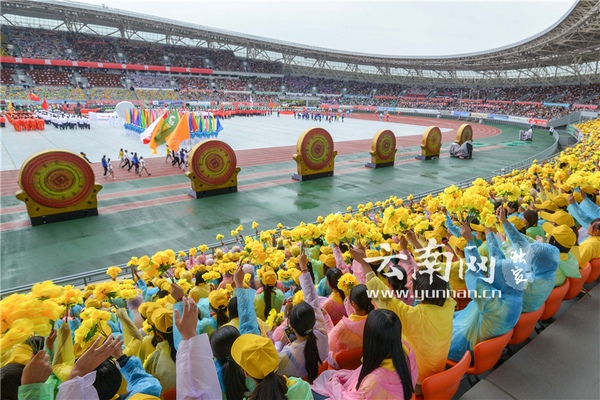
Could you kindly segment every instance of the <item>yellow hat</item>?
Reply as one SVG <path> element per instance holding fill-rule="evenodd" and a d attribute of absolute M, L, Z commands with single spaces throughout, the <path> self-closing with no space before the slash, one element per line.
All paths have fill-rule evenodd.
<path fill-rule="evenodd" d="M 514 225 L 517 230 L 520 230 L 524 228 L 525 226 L 525 225 L 522 219 L 517 216 L 513 216 L 509 218 L 508 217 L 508 221 Z"/>
<path fill-rule="evenodd" d="M 181 279 L 184 279 L 188 281 L 189 283 L 192 279 L 193 275 L 191 271 L 187 270 L 185 271 L 183 271 L 180 275 Z"/>
<path fill-rule="evenodd" d="M 566 225 L 555 226 L 547 222 L 545 222 L 542 226 L 545 232 L 554 237 L 557 242 L 564 247 L 569 248 L 573 246 L 577 241 L 576 235 L 570 227 Z"/>
<path fill-rule="evenodd" d="M 424 234 L 425 239 L 430 240 L 432 237 L 439 245 L 442 241 L 442 236 L 441 236 L 435 231 L 425 231 Z"/>
<path fill-rule="evenodd" d="M 573 191 L 573 187 L 567 184 L 562 184 L 564 185 L 559 185 L 559 188 L 564 191 L 566 192 L 570 192 Z"/>
<path fill-rule="evenodd" d="M 485 227 L 482 225 L 471 223 L 470 224 L 470 228 L 475 231 L 480 232 L 485 232 Z"/>
<path fill-rule="evenodd" d="M 215 309 L 219 309 L 221 307 L 227 307 L 229 300 L 229 292 L 225 289 L 218 289 L 210 292 L 208 296 L 209 302 L 211 306 Z"/>
<path fill-rule="evenodd" d="M 170 332 L 172 330 L 173 322 L 173 309 L 168 309 L 164 307 L 160 307 L 154 311 L 150 317 L 150 322 L 158 331 L 166 333 Z"/>
<path fill-rule="evenodd" d="M 335 258 L 333 254 L 326 254 L 328 255 L 322 254 L 319 258 L 327 267 L 332 268 L 337 266 Z"/>
<path fill-rule="evenodd" d="M 130 400 L 160 400 L 159 398 L 151 395 L 140 393 L 136 393 L 127 398 Z"/>
<path fill-rule="evenodd" d="M 326 254 L 331 254 L 333 253 L 333 249 L 332 251 L 331 247 L 325 246 L 321 246 L 320 249 L 320 253 L 323 254 L 328 255 Z"/>
<path fill-rule="evenodd" d="M 139 306 L 138 310 L 141 315 L 146 319 L 149 319 L 153 312 L 159 308 L 161 307 L 157 303 L 151 302 L 144 302 Z"/>
<path fill-rule="evenodd" d="M 167 281 L 165 281 L 161 283 L 159 287 L 160 289 L 166 291 L 170 293 L 172 288 L 171 287 L 171 283 Z"/>
<path fill-rule="evenodd" d="M 588 185 L 581 186 L 580 190 L 587 194 L 594 194 L 596 191 L 593 186 L 589 185 Z"/>
<path fill-rule="evenodd" d="M 253 378 L 261 380 L 278 369 L 279 361 L 279 357 L 276 349 L 273 343 L 270 339 L 257 335 L 251 334 L 243 334 L 235 340 L 231 349 L 231 356 L 235 361 L 247 374 Z"/>
<path fill-rule="evenodd" d="M 550 200 L 546 200 L 540 204 L 535 204 L 535 207 L 538 209 L 544 210 L 555 211 L 559 208 L 558 207 L 554 202 Z"/>
<path fill-rule="evenodd" d="M 459 250 L 464 251 L 465 248 L 467 244 L 467 242 L 465 238 L 459 238 L 455 236 L 451 236 L 448 241 L 450 245 L 454 248 Z"/>
<path fill-rule="evenodd" d="M 562 195 L 555 196 L 552 200 L 558 207 L 563 209 L 567 207 L 568 205 L 567 199 Z"/>
<path fill-rule="evenodd" d="M 553 214 L 544 212 L 540 213 L 541 218 L 547 221 L 553 222 L 557 225 L 566 225 L 569 227 L 575 226 L 575 222 L 572 216 L 568 212 L 560 210 Z"/>

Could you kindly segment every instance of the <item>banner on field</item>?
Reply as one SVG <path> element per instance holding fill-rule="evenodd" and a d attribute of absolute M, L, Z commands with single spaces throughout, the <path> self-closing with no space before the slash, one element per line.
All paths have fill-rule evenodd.
<path fill-rule="evenodd" d="M 509 116 L 508 115 L 500 114 L 489 114 L 489 118 L 495 119 L 498 120 L 502 120 L 506 121 L 509 120 Z"/>
<path fill-rule="evenodd" d="M 480 113 L 472 112 L 471 115 L 471 117 L 480 118 L 487 118 L 488 116 L 488 114 L 486 113 Z"/>

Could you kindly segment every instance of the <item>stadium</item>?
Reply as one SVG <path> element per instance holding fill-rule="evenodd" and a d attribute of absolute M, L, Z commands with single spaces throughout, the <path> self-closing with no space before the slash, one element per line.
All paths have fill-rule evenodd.
<path fill-rule="evenodd" d="M 114 311 L 108 333 L 126 335 L 126 344 L 160 335 L 158 326 L 129 303 L 158 303 L 168 316 L 179 301 L 169 282 L 174 279 L 187 292 L 207 281 L 219 295 L 232 281 L 237 263 L 244 264 L 246 287 L 268 289 L 264 276 L 274 271 L 280 293 L 292 304 L 297 286 L 309 297 L 301 272 L 300 248 L 306 248 L 322 308 L 314 311 L 329 321 L 328 334 L 352 314 L 333 304 L 346 289 L 348 300 L 354 286 L 376 287 L 350 246 L 366 245 L 367 259 L 402 254 L 407 237 L 410 259 L 433 241 L 450 252 L 435 269 L 447 278 L 457 306 L 450 355 L 459 341 L 454 335 L 469 324 L 467 350 L 427 376 L 422 376 L 423 350 L 409 338 L 420 372 L 416 384 L 424 398 L 597 398 L 600 392 L 598 335 L 599 205 L 600 3 L 580 0 L 558 21 L 537 35 L 517 43 L 483 52 L 439 57 L 403 57 L 338 51 L 231 32 L 139 13 L 67 1 L 22 1 L 2 1 L 0 106 L 3 111 L 0 225 L 2 240 L 1 295 L 3 299 L 2 364 L 25 363 L 15 349 L 32 335 L 48 336 L 54 317 L 14 335 L 22 306 L 70 309 L 68 326 L 74 334 L 87 319 L 72 311 L 75 305 L 107 311 L 128 304 L 130 319 L 140 329 L 131 340 L 126 318 Z M 511 249 L 534 253 L 538 239 L 557 240 L 559 223 L 547 212 L 565 213 L 576 238 L 571 253 L 562 245 L 551 292 L 533 284 L 544 279 L 529 257 L 525 268 L 530 289 L 520 289 L 520 302 L 542 295 L 542 305 L 527 311 L 509 300 L 464 301 L 455 293 L 475 290 L 453 263 L 469 265 L 470 235 L 460 223 L 469 222 L 480 254 L 484 227 L 496 231 L 504 256 L 489 251 L 508 263 Z M 50 149 L 75 153 L 75 166 L 90 172 L 80 179 L 97 193 L 96 214 L 85 211 L 85 218 L 56 220 L 33 210 L 31 194 L 44 186 L 25 168 Z M 236 185 L 214 184 L 214 197 L 196 188 L 200 147 L 210 144 Z M 182 153 L 165 151 L 164 138 L 154 155 L 143 137 L 159 140 L 154 126 L 171 114 L 187 124 L 187 136 L 174 144 Z M 137 392 L 162 398 L 175 398 L 175 377 L 145 362 L 158 357 L 158 351 L 124 353 L 140 358 L 147 372 L 161 383 L 158 392 Z M 222 329 L 208 291 L 198 301 L 198 334 Z M 295 376 L 311 383 L 313 388 L 287 398 L 337 398 L 327 385 L 316 384 L 308 365 Z M 362 363 L 337 363 L 329 336 L 329 357 L 319 357 L 319 374 L 361 367 Z M 271 325 L 267 336 L 277 344 L 279 309 L 271 301 L 272 319 L 264 307 L 248 312 Z M 145 170 L 121 168 L 119 149 L 143 156 Z M 507 339 L 483 361 L 475 344 L 493 346 L 497 338 Z M 377 308 L 396 310 L 405 333 L 409 318 L 383 300 L 372 299 Z M 540 221 L 536 236 L 529 233 L 525 212 L 533 210 Z M 385 163 L 378 143 L 385 135 L 393 145 Z M 116 283 L 124 287 L 106 297 L 97 290 Z M 68 208 L 77 202 L 59 195 L 51 203 Z M 79 303 L 66 304 L 64 297 L 67 291 L 77 290 Z M 530 237 L 525 243 L 509 233 L 513 227 Z M 224 297 L 243 299 L 237 284 Z M 459 361 L 465 352 L 474 358 L 469 369 Z M 88 348 L 99 332 L 74 345 Z M 328 270 L 342 275 L 336 286 L 330 282 Z M 219 361 L 215 361 L 221 391 L 225 392 Z M 42 289 L 33 284 L 42 283 L 51 296 L 33 296 Z M 108 178 L 103 158 L 113 159 Z M 587 344 L 576 349 L 564 345 L 573 341 Z M 56 386 L 69 376 L 53 374 Z M 173 355 L 163 367 L 175 371 Z M 211 389 L 192 398 L 212 398 Z M 562 263 L 580 266 L 565 273 Z M 323 167 L 313 166 L 325 151 Z M 506 315 L 506 307 L 516 313 L 512 322 Z M 487 322 L 484 309 L 497 316 Z M 322 140 L 324 149 L 308 142 Z M 48 163 L 37 163 L 42 174 Z"/>

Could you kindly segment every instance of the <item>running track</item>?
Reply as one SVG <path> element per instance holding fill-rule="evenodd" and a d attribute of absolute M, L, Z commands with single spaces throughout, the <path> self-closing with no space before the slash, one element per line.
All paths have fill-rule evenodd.
<path fill-rule="evenodd" d="M 282 146 L 273 148 L 236 151 L 238 167 L 247 167 L 257 165 L 291 161 L 296 150 L 294 146 Z M 273 179 L 260 182 L 244 184 L 244 181 L 271 176 L 291 175 L 297 171 L 294 167 L 286 170 L 266 171 L 261 173 L 238 176 L 238 190 L 243 191 L 297 182 L 288 177 L 283 179 Z M 142 201 L 135 201 L 111 206 L 99 207 L 99 214 L 105 214 L 158 205 L 194 200 L 185 193 L 180 195 L 168 196 Z M 99 202 L 110 199 L 123 198 L 148 193 L 165 192 L 175 190 L 184 190 L 190 187 L 190 182 L 166 185 L 102 195 L 98 195 Z M 173 167 L 161 158 L 147 159 L 147 166 L 153 177 L 171 176 L 183 173 L 180 169 Z M 370 152 L 371 139 L 339 142 L 334 145 L 339 155 Z M 0 196 L 14 195 L 20 188 L 17 183 L 19 170 L 0 172 L 1 183 Z M 442 134 L 442 142 L 451 142 L 455 140 L 457 129 L 465 122 L 448 120 L 436 120 L 436 126 L 452 130 Z M 336 162 L 336 168 L 358 163 L 363 165 L 336 170 L 335 175 L 341 175 L 356 172 L 364 169 L 364 163 L 370 161 L 370 157 Z M 497 128 L 471 123 L 474 130 L 474 137 L 478 139 L 495 136 L 502 132 Z M 426 126 L 431 126 L 432 118 L 406 117 L 391 117 L 389 122 Z M 422 141 L 422 136 L 397 137 L 397 148 L 419 146 Z M 29 219 L 0 223 L 0 232 L 30 226 Z M 26 213 L 25 205 L 0 208 L 0 215 L 19 213 Z M 142 177 L 121 170 L 117 170 L 118 181 L 145 179 L 146 175 Z M 92 167 L 97 178 L 103 175 L 103 170 L 100 163 L 93 163 Z M 351 118 L 377 121 L 379 119 L 372 115 L 360 114 Z M 396 161 L 396 165 L 417 162 L 413 157 Z M 395 158 L 403 158 L 421 153 L 414 151 L 398 154 Z M 492 150 L 500 146 L 487 146 L 479 151 Z M 113 182 L 99 179 L 99 184 L 109 184 Z M 448 157 L 446 153 L 441 157 Z"/>

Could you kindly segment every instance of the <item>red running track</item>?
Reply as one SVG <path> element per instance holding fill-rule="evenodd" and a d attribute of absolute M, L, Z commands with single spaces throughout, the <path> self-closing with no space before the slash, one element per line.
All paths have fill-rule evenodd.
<path fill-rule="evenodd" d="M 273 148 L 253 149 L 236 151 L 238 166 L 243 167 L 281 162 L 292 161 L 292 156 L 296 151 L 296 146 L 282 146 Z M 455 140 L 457 130 L 465 121 L 446 120 L 442 119 L 434 121 L 430 118 L 395 116 L 390 116 L 389 122 L 424 126 L 428 127 L 434 125 L 444 129 L 452 129 L 442 134 L 442 142 L 451 142 Z M 147 167 L 153 177 L 169 176 L 181 174 L 181 170 L 171 166 L 170 162 L 165 164 L 165 158 L 146 158 Z M 20 189 L 18 185 L 19 170 L 0 171 L 0 196 L 14 195 Z M 335 143 L 335 149 L 340 155 L 367 152 L 371 149 L 371 139 L 348 141 Z M 495 136 L 501 133 L 500 129 L 471 122 L 474 138 L 478 139 Z M 397 148 L 419 146 L 422 142 L 422 136 L 411 136 L 397 137 Z M 115 162 L 115 175 L 118 181 L 145 179 L 146 175 L 140 177 L 131 172 L 119 169 Z M 101 163 L 92 163 L 92 167 L 99 183 L 108 183 L 109 181 L 102 179 L 103 171 Z M 370 114 L 354 114 L 351 119 L 357 119 L 379 121 L 378 117 Z M 326 129 L 326 125 L 322 126 Z"/>

